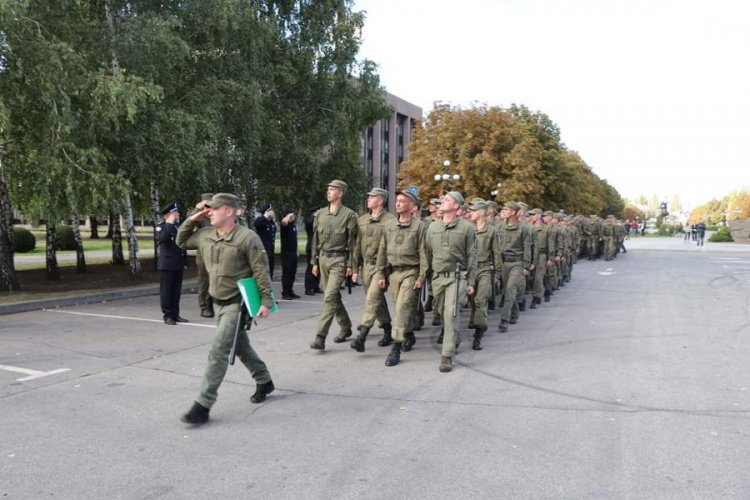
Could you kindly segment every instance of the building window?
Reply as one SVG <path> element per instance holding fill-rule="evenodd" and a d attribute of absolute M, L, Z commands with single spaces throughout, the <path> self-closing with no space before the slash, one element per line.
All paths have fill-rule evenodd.
<path fill-rule="evenodd" d="M 398 113 L 397 118 L 397 172 L 400 168 L 400 164 L 404 161 L 404 156 L 405 146 L 404 142 L 406 121 L 407 121 L 407 117 Z"/>
<path fill-rule="evenodd" d="M 364 164 L 368 182 L 372 182 L 373 172 L 373 127 L 368 127 L 365 132 L 364 149 L 363 155 L 364 159 Z"/>
<path fill-rule="evenodd" d="M 388 169 L 390 153 L 390 119 L 383 119 L 381 125 L 381 168 L 380 172 L 381 188 L 388 190 L 389 188 L 389 169 Z"/>

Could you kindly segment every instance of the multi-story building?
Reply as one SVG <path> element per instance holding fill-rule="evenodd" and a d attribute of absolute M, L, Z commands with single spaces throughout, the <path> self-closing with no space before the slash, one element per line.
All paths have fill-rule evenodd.
<path fill-rule="evenodd" d="M 385 189 L 390 193 L 394 193 L 397 185 L 397 176 L 401 163 L 408 157 L 408 145 L 411 139 L 412 130 L 418 120 L 422 120 L 422 109 L 418 106 L 385 92 L 384 97 L 386 102 L 394 111 L 390 117 L 379 121 L 366 129 L 363 138 L 363 163 L 368 177 L 371 181 L 371 187 L 377 187 Z M 392 212 L 395 207 L 395 201 L 393 196 L 389 196 L 387 209 Z"/>

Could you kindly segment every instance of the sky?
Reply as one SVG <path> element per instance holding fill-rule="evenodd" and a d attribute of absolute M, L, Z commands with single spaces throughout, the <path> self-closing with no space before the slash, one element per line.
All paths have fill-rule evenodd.
<path fill-rule="evenodd" d="M 504 107 L 517 103 L 546 114 L 560 126 L 563 142 L 623 195 L 633 200 L 641 194 L 671 200 L 675 194 L 687 208 L 727 195 L 732 190 L 750 187 L 750 0 L 460 0 L 355 0 L 355 9 L 367 11 L 360 56 L 377 62 L 382 83 L 389 92 L 418 105 L 427 113 L 436 100 L 469 107 L 473 101 Z"/>

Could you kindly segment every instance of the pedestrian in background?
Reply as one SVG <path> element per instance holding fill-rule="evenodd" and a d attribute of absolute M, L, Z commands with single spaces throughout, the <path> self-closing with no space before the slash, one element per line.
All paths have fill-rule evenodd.
<path fill-rule="evenodd" d="M 312 208 L 304 221 L 307 238 L 306 247 L 306 252 L 307 266 L 305 274 L 305 294 L 309 296 L 315 295 L 317 293 L 323 293 L 323 291 L 320 287 L 320 276 L 312 274 L 314 256 L 312 247 L 313 241 L 313 236 L 315 220 L 315 216 L 317 212 L 321 207 L 319 205 Z"/>
<path fill-rule="evenodd" d="M 184 269 L 187 264 L 187 253 L 176 244 L 176 240 L 180 215 L 178 209 L 177 204 L 173 202 L 166 206 L 161 212 L 165 220 L 156 227 L 159 250 L 159 257 L 156 268 L 161 272 L 160 281 L 160 297 L 164 323 L 170 325 L 174 325 L 178 322 L 189 322 L 180 316 L 180 301 Z"/>
<path fill-rule="evenodd" d="M 701 220 L 695 227 L 697 242 L 697 247 L 703 247 L 705 238 L 706 228 L 706 224 Z"/>
<path fill-rule="evenodd" d="M 269 275 L 271 280 L 273 280 L 275 255 L 275 238 L 276 232 L 275 213 L 271 203 L 267 203 L 260 207 L 259 211 L 261 215 L 255 219 L 254 224 L 255 231 L 260 237 L 267 255 L 269 266 Z"/>
<path fill-rule="evenodd" d="M 293 210 L 289 207 L 285 207 L 282 212 L 282 217 L 280 223 L 281 254 L 282 270 L 282 298 L 286 300 L 298 299 L 301 297 L 293 292 L 293 287 L 298 265 L 298 242 L 296 216 Z"/>

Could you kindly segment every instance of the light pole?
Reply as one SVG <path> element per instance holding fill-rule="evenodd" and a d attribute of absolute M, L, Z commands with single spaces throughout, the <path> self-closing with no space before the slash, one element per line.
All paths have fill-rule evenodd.
<path fill-rule="evenodd" d="M 448 183 L 451 181 L 458 181 L 462 178 L 458 173 L 450 175 L 450 168 L 451 164 L 450 160 L 445 160 L 443 163 L 444 172 L 435 174 L 433 179 L 436 181 L 443 181 L 443 191 L 446 192 L 447 191 Z"/>
<path fill-rule="evenodd" d="M 500 191 L 499 189 L 502 185 L 502 183 L 498 182 L 495 189 L 490 192 L 490 196 L 494 198 L 495 198 L 499 195 Z"/>

